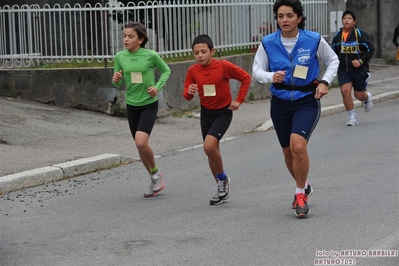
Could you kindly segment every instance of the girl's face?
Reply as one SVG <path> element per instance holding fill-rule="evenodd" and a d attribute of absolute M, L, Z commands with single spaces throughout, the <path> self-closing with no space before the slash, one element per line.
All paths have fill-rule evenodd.
<path fill-rule="evenodd" d="M 123 36 L 124 44 L 125 48 L 131 52 L 133 52 L 139 50 L 140 46 L 144 39 L 143 38 L 139 38 L 137 33 L 134 29 L 130 28 L 125 28 L 123 31 Z"/>
<path fill-rule="evenodd" d="M 350 14 L 348 14 L 344 16 L 342 20 L 342 23 L 345 30 L 349 30 L 353 28 L 354 27 L 356 22 Z"/>
<path fill-rule="evenodd" d="M 215 49 L 210 50 L 207 44 L 205 43 L 198 43 L 200 44 L 195 44 L 193 47 L 193 53 L 195 58 L 197 62 L 198 63 L 203 66 L 209 65 L 215 52 Z"/>
<path fill-rule="evenodd" d="M 295 13 L 292 7 L 283 5 L 284 6 L 279 7 L 277 11 L 277 21 L 279 26 L 282 31 L 283 36 L 288 38 L 292 38 L 296 36 L 298 32 L 298 25 L 302 19 L 302 17 L 298 17 L 297 13 Z"/>

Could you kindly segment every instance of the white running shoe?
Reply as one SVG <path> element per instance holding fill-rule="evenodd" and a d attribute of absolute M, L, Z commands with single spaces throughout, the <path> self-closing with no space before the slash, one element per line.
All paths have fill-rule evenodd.
<path fill-rule="evenodd" d="M 219 194 L 217 191 L 216 194 L 212 196 L 211 200 L 210 201 L 210 205 L 219 205 L 223 203 L 223 200 L 219 198 Z"/>
<path fill-rule="evenodd" d="M 217 205 L 221 204 L 226 200 L 227 200 L 230 195 L 230 188 L 229 190 L 230 184 L 230 180 L 227 176 L 225 180 L 218 180 L 218 188 L 216 194 L 212 197 L 210 201 L 210 205 Z"/>
<path fill-rule="evenodd" d="M 357 117 L 355 116 L 350 116 L 350 118 L 348 122 L 347 121 L 347 126 L 356 126 L 358 123 Z"/>
<path fill-rule="evenodd" d="M 371 108 L 372 110 L 373 105 L 372 98 L 372 94 L 368 92 L 367 95 L 368 93 L 368 101 L 364 103 L 364 108 L 365 112 L 370 112 Z"/>
<path fill-rule="evenodd" d="M 158 172 L 152 175 L 151 176 L 151 183 L 148 191 L 144 193 L 144 197 L 154 197 L 160 192 L 164 189 L 165 185 L 164 186 L 163 172 L 160 170 L 158 170 Z"/>
<path fill-rule="evenodd" d="M 219 180 L 218 183 L 218 197 L 222 200 L 227 200 L 227 199 L 230 195 L 230 180 L 227 176 L 225 180 Z"/>

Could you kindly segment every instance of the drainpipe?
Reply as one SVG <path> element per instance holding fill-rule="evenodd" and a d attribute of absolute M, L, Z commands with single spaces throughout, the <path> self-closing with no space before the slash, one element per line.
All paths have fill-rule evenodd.
<path fill-rule="evenodd" d="M 378 48 L 377 53 L 378 58 L 382 58 L 382 42 L 381 25 L 381 0 L 377 0 L 377 44 Z"/>

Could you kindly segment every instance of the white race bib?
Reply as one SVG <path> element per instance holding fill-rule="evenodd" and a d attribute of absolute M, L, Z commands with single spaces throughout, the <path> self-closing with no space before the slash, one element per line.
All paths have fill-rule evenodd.
<path fill-rule="evenodd" d="M 132 83 L 136 83 L 140 84 L 143 83 L 142 77 L 142 73 L 140 72 L 132 72 L 131 75 L 131 81 Z"/>
<path fill-rule="evenodd" d="M 215 85 L 203 85 L 204 92 L 204 96 L 216 96 L 216 89 Z"/>
<path fill-rule="evenodd" d="M 294 72 L 294 77 L 302 79 L 306 79 L 308 70 L 308 67 L 299 65 L 296 65 Z"/>

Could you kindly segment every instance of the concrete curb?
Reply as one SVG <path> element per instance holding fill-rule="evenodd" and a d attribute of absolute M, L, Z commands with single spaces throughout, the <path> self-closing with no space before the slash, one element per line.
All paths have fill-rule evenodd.
<path fill-rule="evenodd" d="M 39 168 L 10 175 L 4 176 L 0 178 L 0 195 L 2 195 L 14 191 L 43 184 L 73 177 L 98 171 L 126 165 L 139 160 L 134 158 L 124 156 L 116 154 L 103 154 L 97 156 L 76 160 L 47 167 Z M 321 111 L 321 117 L 346 111 L 343 104 L 334 105 L 323 107 Z M 392 99 L 399 98 L 399 91 L 394 91 L 377 95 L 373 95 L 373 103 L 378 103 Z M 269 130 L 273 128 L 273 124 L 271 120 L 267 120 L 266 122 L 252 131 L 253 132 L 261 132 Z M 354 101 L 355 108 L 359 108 L 363 106 L 363 103 L 359 101 Z"/>
<path fill-rule="evenodd" d="M 132 163 L 138 159 L 132 158 L 115 154 L 103 154 L 97 156 L 81 159 L 46 167 L 35 169 L 1 177 L 0 182 L 0 195 L 14 191 L 47 183 L 69 178 L 102 170 L 113 168 Z"/>

